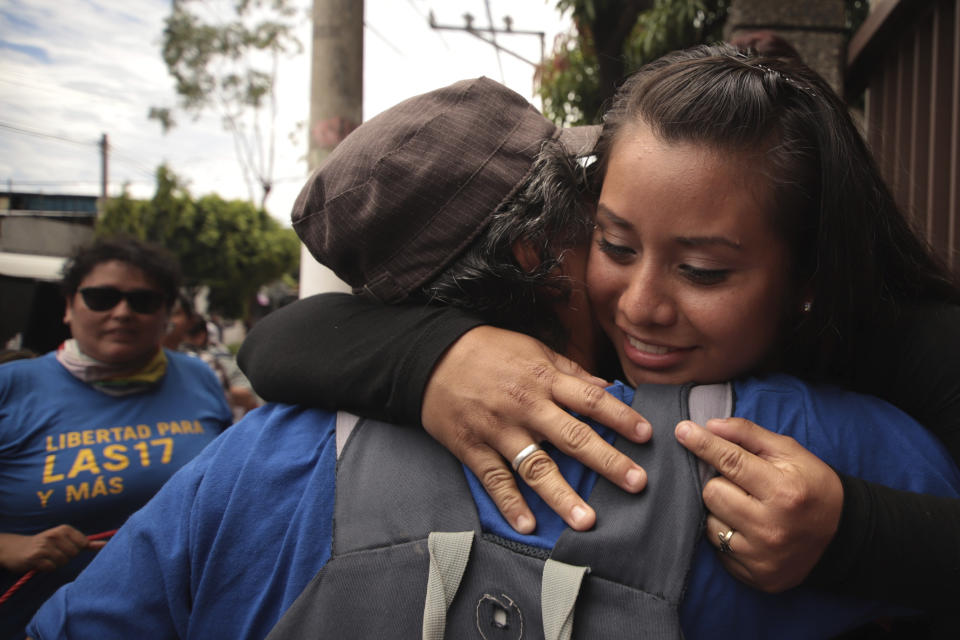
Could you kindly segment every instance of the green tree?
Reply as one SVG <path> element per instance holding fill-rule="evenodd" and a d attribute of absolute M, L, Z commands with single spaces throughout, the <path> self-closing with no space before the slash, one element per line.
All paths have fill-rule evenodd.
<path fill-rule="evenodd" d="M 157 187 L 153 199 L 142 201 L 133 199 L 127 193 L 110 200 L 97 225 L 97 234 L 125 233 L 164 245 L 179 258 L 187 286 L 195 290 L 202 285 L 210 287 L 210 307 L 227 317 L 247 317 L 250 302 L 260 287 L 282 278 L 292 282 L 299 267 L 299 241 L 292 229 L 285 228 L 263 210 L 241 200 L 226 201 L 214 193 L 194 199 L 179 178 L 164 165 L 156 173 Z"/>
<path fill-rule="evenodd" d="M 586 124 L 599 122 L 604 104 L 613 94 L 621 79 L 629 72 L 669 51 L 699 43 L 719 40 L 730 0 L 557 0 L 557 9 L 563 13 L 570 11 L 573 24 L 571 31 L 557 40 L 552 55 L 545 60 L 540 72 L 539 93 L 543 101 L 544 113 L 555 122 L 565 124 Z"/>
<path fill-rule="evenodd" d="M 562 13 L 570 12 L 573 24 L 571 31 L 557 39 L 552 55 L 545 60 L 539 71 L 539 90 L 545 115 L 559 124 L 587 124 L 599 122 L 605 102 L 611 98 L 617 85 L 626 74 L 672 50 L 722 40 L 722 32 L 732 0 L 556 0 L 556 7 Z M 869 12 L 868 0 L 845 0 L 848 31 L 853 34 Z"/>
<path fill-rule="evenodd" d="M 273 184 L 277 116 L 275 86 L 281 56 L 300 53 L 303 47 L 295 35 L 296 10 L 288 0 L 174 0 L 163 31 L 162 51 L 165 64 L 174 81 L 178 107 L 151 107 L 149 117 L 159 122 L 165 131 L 175 125 L 175 109 L 195 117 L 209 110 L 220 116 L 224 127 L 232 136 L 239 164 L 253 202 L 254 182 L 260 187 L 260 207 L 264 208 Z M 223 20 L 212 16 L 228 15 Z"/>

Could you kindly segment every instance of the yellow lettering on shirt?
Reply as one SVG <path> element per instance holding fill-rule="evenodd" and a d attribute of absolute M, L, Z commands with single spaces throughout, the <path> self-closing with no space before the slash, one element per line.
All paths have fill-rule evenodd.
<path fill-rule="evenodd" d="M 141 466 L 146 467 L 150 467 L 150 461 L 147 443 L 139 442 L 132 446 L 140 453 L 140 458 Z"/>
<path fill-rule="evenodd" d="M 42 491 L 36 491 L 37 495 L 40 499 L 42 508 L 46 507 L 48 501 L 54 490 L 50 489 L 44 492 Z"/>
<path fill-rule="evenodd" d="M 173 438 L 160 438 L 151 441 L 150 444 L 154 446 L 163 446 L 163 451 L 161 455 L 161 464 L 169 464 L 172 457 L 173 449 Z"/>
<path fill-rule="evenodd" d="M 83 482 L 77 487 L 71 484 L 66 485 L 66 502 L 70 502 L 77 501 L 89 498 L 89 486 L 88 482 Z"/>
<path fill-rule="evenodd" d="M 146 439 L 152 436 L 151 430 L 149 426 L 145 424 L 139 424 L 137 427 L 138 438 L 142 439 Z"/>
<path fill-rule="evenodd" d="M 109 482 L 111 494 L 117 494 L 123 492 L 123 478 L 119 476 L 115 476 L 110 478 Z"/>
<path fill-rule="evenodd" d="M 73 465 L 67 475 L 68 478 L 74 478 L 82 471 L 88 471 L 94 474 L 100 474 L 100 470 L 97 464 L 96 459 L 92 450 L 88 448 L 83 448 L 78 450 L 76 458 Z"/>
<path fill-rule="evenodd" d="M 104 481 L 103 476 L 98 476 L 94 483 L 92 492 L 91 497 L 96 497 L 100 495 L 107 495 L 107 490 L 106 485 Z"/>
<path fill-rule="evenodd" d="M 64 478 L 64 474 L 54 474 L 53 471 L 56 456 L 54 453 L 46 456 L 44 465 L 42 481 L 44 484 L 62 481 Z"/>
<path fill-rule="evenodd" d="M 129 458 L 125 454 L 128 448 L 124 445 L 118 444 L 109 445 L 103 449 L 103 455 L 111 462 L 104 462 L 103 467 L 110 471 L 120 471 L 129 467 Z"/>

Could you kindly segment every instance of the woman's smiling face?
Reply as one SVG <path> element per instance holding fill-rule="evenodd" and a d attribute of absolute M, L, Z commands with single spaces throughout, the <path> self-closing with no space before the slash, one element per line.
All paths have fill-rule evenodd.
<path fill-rule="evenodd" d="M 622 128 L 610 156 L 598 204 L 597 225 L 589 257 L 587 280 L 594 312 L 615 347 L 626 376 L 633 384 L 652 383 L 720 382 L 751 371 L 770 357 L 787 313 L 799 302 L 791 280 L 788 248 L 772 226 L 765 179 L 755 168 L 756 156 L 741 153 L 725 156 L 711 148 L 690 143 L 673 143 L 660 140 L 644 122 Z"/>

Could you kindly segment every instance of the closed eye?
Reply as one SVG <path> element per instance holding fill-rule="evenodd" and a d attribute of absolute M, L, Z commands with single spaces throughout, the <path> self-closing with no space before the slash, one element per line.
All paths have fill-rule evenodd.
<path fill-rule="evenodd" d="M 600 236 L 597 240 L 597 245 L 600 251 L 607 255 L 616 262 L 626 262 L 633 258 L 636 254 L 635 250 L 629 247 L 621 245 L 616 245 L 609 242 L 604 237 Z"/>
<path fill-rule="evenodd" d="M 730 269 L 703 269 L 684 264 L 680 266 L 680 270 L 687 279 L 695 284 L 708 286 L 722 283 L 727 279 L 730 273 Z"/>

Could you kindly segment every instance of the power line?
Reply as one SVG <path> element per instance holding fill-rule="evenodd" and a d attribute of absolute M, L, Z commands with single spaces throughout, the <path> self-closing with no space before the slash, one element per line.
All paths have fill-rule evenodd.
<path fill-rule="evenodd" d="M 365 20 L 363 23 L 365 27 L 391 48 L 399 55 L 406 58 L 406 54 L 398 48 L 392 43 L 376 29 Z"/>
<path fill-rule="evenodd" d="M 0 122 L 0 128 L 4 128 L 25 135 L 56 140 L 73 144 L 85 146 L 97 146 L 98 143 L 93 141 L 83 141 L 37 131 L 2 122 Z"/>

